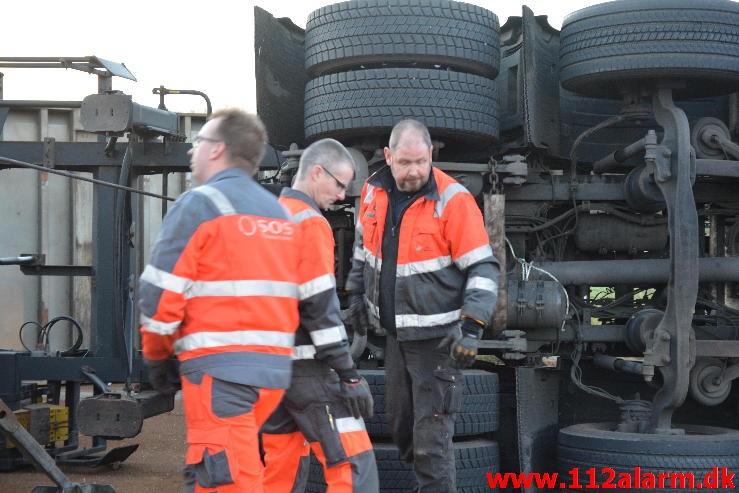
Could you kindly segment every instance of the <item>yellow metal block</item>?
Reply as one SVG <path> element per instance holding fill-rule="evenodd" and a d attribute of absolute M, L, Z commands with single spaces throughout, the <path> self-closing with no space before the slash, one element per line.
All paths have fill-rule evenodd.
<path fill-rule="evenodd" d="M 60 405 L 46 404 L 32 404 L 34 408 L 44 407 L 49 409 L 49 436 L 46 443 L 40 443 L 43 445 L 60 441 L 66 441 L 69 437 L 69 408 Z M 29 432 L 31 429 L 31 410 L 27 409 L 20 409 L 13 412 L 16 418 L 21 426 Z M 5 448 L 14 448 L 15 446 L 10 440 L 6 440 Z"/>

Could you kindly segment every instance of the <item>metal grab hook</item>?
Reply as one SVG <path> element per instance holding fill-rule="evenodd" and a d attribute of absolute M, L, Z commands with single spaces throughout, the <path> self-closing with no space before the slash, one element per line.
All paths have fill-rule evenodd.
<path fill-rule="evenodd" d="M 186 90 L 168 89 L 161 85 L 160 87 L 152 89 L 152 93 L 160 95 L 160 102 L 158 108 L 159 109 L 167 110 L 164 101 L 164 96 L 170 94 L 180 94 L 197 95 L 203 97 L 206 103 L 206 117 L 210 116 L 212 112 L 212 105 L 210 99 L 204 92 L 195 90 Z"/>

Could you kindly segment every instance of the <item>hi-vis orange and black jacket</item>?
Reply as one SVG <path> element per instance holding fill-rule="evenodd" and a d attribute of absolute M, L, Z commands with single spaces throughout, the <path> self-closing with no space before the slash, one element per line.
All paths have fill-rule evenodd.
<path fill-rule="evenodd" d="M 182 374 L 199 371 L 225 381 L 268 388 L 286 388 L 290 382 L 294 334 L 298 324 L 299 273 L 298 230 L 276 199 L 241 169 L 231 168 L 214 175 L 207 183 L 184 194 L 178 199 L 165 218 L 149 263 L 140 277 L 140 302 L 143 355 L 150 359 L 162 359 L 177 353 Z"/>
<path fill-rule="evenodd" d="M 427 339 L 444 336 L 462 315 L 487 323 L 492 316 L 497 296 L 498 263 L 492 252 L 481 213 L 473 197 L 466 188 L 440 170 L 433 167 L 425 193 L 410 204 L 401 219 L 397 247 L 397 266 L 395 279 L 390 279 L 391 285 L 380 285 L 380 273 L 383 266 L 382 245 L 389 205 L 388 189 L 393 180 L 389 167 L 384 167 L 369 178 L 363 188 L 356 230 L 352 268 L 346 284 L 347 290 L 364 291 L 372 323 L 379 327 L 380 313 L 378 304 L 380 290 L 392 289 L 394 293 L 395 330 L 399 341 Z"/>
<path fill-rule="evenodd" d="M 350 353 L 345 329 L 340 317 L 340 309 L 336 289 L 334 258 L 334 248 L 335 244 L 331 227 L 313 200 L 302 192 L 285 187 L 281 193 L 279 200 L 296 224 L 302 239 L 300 246 L 300 272 L 302 287 L 299 306 L 300 318 L 300 325 L 296 334 L 295 349 L 293 355 L 295 360 L 294 372 L 303 375 L 310 371 L 325 372 L 329 367 L 338 370 L 348 370 L 354 367 Z"/>

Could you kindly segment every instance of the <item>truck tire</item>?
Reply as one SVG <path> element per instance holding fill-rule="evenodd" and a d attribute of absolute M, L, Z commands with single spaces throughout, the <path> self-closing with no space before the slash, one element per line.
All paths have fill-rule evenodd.
<path fill-rule="evenodd" d="M 487 493 L 497 490 L 489 488 L 485 473 L 499 472 L 500 466 L 499 448 L 497 442 L 488 440 L 473 440 L 475 441 L 459 442 L 454 443 L 455 452 L 457 493 Z M 412 491 L 415 484 L 415 476 L 409 465 L 402 461 L 395 445 L 386 443 L 373 443 L 378 470 L 380 489 L 381 493 L 404 492 Z M 324 480 L 322 467 L 315 457 L 311 456 L 310 472 L 306 492 L 311 493 L 326 492 L 326 484 Z"/>
<path fill-rule="evenodd" d="M 685 85 L 674 90 L 677 99 L 727 94 L 739 90 L 739 3 L 728 0 L 621 0 L 592 6 L 576 11 L 565 18 L 561 32 L 560 53 L 560 79 L 565 89 L 596 97 L 620 98 L 622 88 L 638 88 L 640 83 L 655 84 L 659 79 Z"/>
<path fill-rule="evenodd" d="M 481 7 L 449 0 L 367 0 L 361 2 L 347 1 L 326 6 L 311 13 L 306 24 L 305 55 L 305 66 L 310 76 L 371 66 L 440 66 L 493 78 L 497 75 L 499 68 L 499 21 L 494 13 Z"/>
<path fill-rule="evenodd" d="M 685 435 L 665 435 L 615 432 L 615 423 L 589 423 L 570 426 L 559 431 L 558 464 L 560 485 L 572 483 L 571 470 L 577 467 L 581 488 L 565 490 L 576 491 L 587 488 L 588 484 L 598 484 L 602 489 L 609 480 L 615 488 L 620 477 L 634 476 L 634 467 L 639 467 L 643 478 L 645 473 L 693 473 L 697 483 L 718 466 L 720 481 L 722 467 L 735 472 L 739 466 L 739 431 L 731 429 L 696 425 L 675 425 L 685 430 Z M 697 488 L 660 489 L 659 491 L 687 492 L 701 490 Z M 632 485 L 632 487 L 617 488 L 621 491 L 645 491 Z M 591 477 L 586 471 L 590 468 L 595 468 L 595 476 Z M 665 486 L 672 486 L 668 481 Z"/>
<path fill-rule="evenodd" d="M 499 109 L 494 81 L 476 75 L 440 70 L 404 68 L 389 68 L 346 72 L 317 77 L 308 82 L 305 91 L 305 135 L 308 140 L 329 137 L 338 139 L 373 134 L 387 137 L 392 127 L 403 118 L 415 118 L 426 124 L 433 138 L 451 137 L 461 141 L 484 141 L 497 138 L 499 133 Z"/>
<path fill-rule="evenodd" d="M 500 401 L 498 374 L 479 370 L 464 370 L 462 383 L 463 391 L 462 409 L 457 415 L 455 423 L 455 437 L 473 436 L 498 430 Z M 370 386 L 374 399 L 374 416 L 364 422 L 371 438 L 389 438 L 390 434 L 385 407 L 385 373 L 381 370 L 359 370 Z"/>

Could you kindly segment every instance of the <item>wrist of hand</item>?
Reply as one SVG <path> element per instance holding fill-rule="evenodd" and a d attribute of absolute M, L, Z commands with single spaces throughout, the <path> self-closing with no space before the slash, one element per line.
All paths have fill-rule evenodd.
<path fill-rule="evenodd" d="M 471 337 L 478 339 L 482 337 L 484 326 L 474 319 L 463 316 L 461 329 L 464 336 Z"/>
<path fill-rule="evenodd" d="M 358 372 L 355 368 L 350 368 L 348 369 L 340 369 L 334 370 L 338 373 L 339 379 L 343 382 L 352 383 L 352 384 L 356 383 L 360 380 L 360 376 Z"/>

